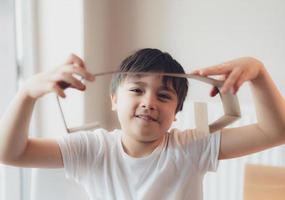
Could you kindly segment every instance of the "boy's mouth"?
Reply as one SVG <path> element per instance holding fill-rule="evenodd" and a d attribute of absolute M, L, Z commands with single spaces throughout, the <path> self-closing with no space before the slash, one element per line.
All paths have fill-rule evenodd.
<path fill-rule="evenodd" d="M 159 121 L 155 118 L 149 115 L 141 114 L 137 115 L 135 115 L 135 117 L 148 121 L 154 121 L 156 122 Z"/>

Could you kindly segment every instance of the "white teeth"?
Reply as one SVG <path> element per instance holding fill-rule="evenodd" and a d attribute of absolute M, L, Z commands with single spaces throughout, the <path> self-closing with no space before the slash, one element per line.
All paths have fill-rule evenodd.
<path fill-rule="evenodd" d="M 149 116 L 141 115 L 137 115 L 138 118 L 143 118 L 141 119 L 149 120 L 156 121 L 156 120 Z"/>

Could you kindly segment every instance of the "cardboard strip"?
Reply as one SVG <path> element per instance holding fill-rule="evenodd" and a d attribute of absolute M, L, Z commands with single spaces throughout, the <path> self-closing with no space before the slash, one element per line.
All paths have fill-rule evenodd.
<path fill-rule="evenodd" d="M 206 136 L 207 135 L 210 133 L 209 127 L 208 118 L 207 104 L 202 102 L 194 102 L 194 113 L 195 119 L 196 131 L 197 129 L 198 133 L 201 133 Z"/>
<path fill-rule="evenodd" d="M 234 95 L 229 92 L 225 94 L 221 94 L 220 90 L 224 82 L 225 81 L 217 80 L 212 78 L 195 75 L 191 74 L 173 73 L 166 73 L 144 72 L 126 72 L 108 71 L 110 72 L 97 73 L 92 75 L 95 77 L 114 74 L 139 75 L 151 75 L 168 76 L 186 78 L 194 79 L 211 85 L 217 87 L 223 106 L 224 111 L 224 115 L 219 118 L 208 126 L 210 134 L 225 127 L 237 120 L 241 117 L 239 103 L 236 95 Z M 71 128 L 67 125 L 64 114 L 62 110 L 60 102 L 58 97 L 56 97 L 59 106 L 62 118 L 67 132 L 70 133 L 81 130 L 86 130 L 93 129 L 99 127 L 99 124 L 93 123 L 92 125 L 88 124 L 83 125 L 79 127 Z M 204 116 L 205 119 L 202 121 L 206 121 L 206 117 Z M 203 124 L 203 130 L 205 127 Z"/>

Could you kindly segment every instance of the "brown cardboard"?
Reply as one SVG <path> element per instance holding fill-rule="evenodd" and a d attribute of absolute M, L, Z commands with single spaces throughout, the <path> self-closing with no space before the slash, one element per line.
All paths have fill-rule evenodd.
<path fill-rule="evenodd" d="M 223 128 L 227 126 L 235 121 L 240 118 L 240 109 L 238 101 L 237 96 L 232 94 L 229 92 L 225 94 L 221 94 L 219 91 L 219 93 L 224 110 L 224 115 L 219 118 L 209 125 L 209 129 L 210 133 L 212 133 Z M 144 72 L 123 72 L 112 71 L 108 72 L 98 73 L 94 74 L 94 77 L 100 76 L 121 73 L 119 74 L 138 75 L 154 75 L 169 76 L 187 78 L 194 79 L 217 87 L 220 92 L 220 90 L 223 84 L 223 81 L 214 79 L 212 78 L 195 75 L 191 74 L 171 73 L 166 73 Z M 58 97 L 57 96 L 57 101 L 59 106 L 62 118 L 66 129 L 68 133 L 69 133 L 81 130 L 86 130 L 93 129 L 99 127 L 99 124 L 95 122 L 90 124 L 86 124 L 79 127 L 75 127 L 71 128 L 67 125 Z"/>

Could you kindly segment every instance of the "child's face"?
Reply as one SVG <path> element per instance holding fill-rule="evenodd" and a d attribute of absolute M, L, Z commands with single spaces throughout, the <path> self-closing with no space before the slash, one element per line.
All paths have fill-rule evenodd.
<path fill-rule="evenodd" d="M 165 133 L 170 127 L 175 118 L 175 113 L 178 101 L 176 92 L 170 83 L 166 88 L 162 82 L 162 76 L 152 75 L 150 76 L 143 76 L 139 77 L 137 76 L 127 77 L 120 85 L 117 90 L 116 94 L 111 97 L 113 110 L 117 110 L 119 122 L 125 135 L 141 142 L 151 142 L 162 138 Z"/>

